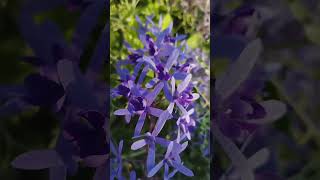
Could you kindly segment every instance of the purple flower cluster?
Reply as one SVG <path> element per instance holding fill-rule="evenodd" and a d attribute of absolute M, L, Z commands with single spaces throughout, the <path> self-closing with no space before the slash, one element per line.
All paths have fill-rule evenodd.
<path fill-rule="evenodd" d="M 127 104 L 126 108 L 116 110 L 113 114 L 119 116 L 124 116 L 126 123 L 130 123 L 133 116 L 139 116 L 134 132 L 133 137 L 135 141 L 131 146 L 131 150 L 137 150 L 148 146 L 148 152 L 146 166 L 147 176 L 152 177 L 164 166 L 164 179 L 171 179 L 177 171 L 187 176 L 194 176 L 193 172 L 184 165 L 180 157 L 180 153 L 184 151 L 192 137 L 191 131 L 196 127 L 196 120 L 195 111 L 193 107 L 195 101 L 199 98 L 199 94 L 195 93 L 193 84 L 191 71 L 196 65 L 195 60 L 188 49 L 183 35 L 172 36 L 171 33 L 173 24 L 171 23 L 166 29 L 162 30 L 162 22 L 160 18 L 159 26 L 155 25 L 151 17 L 147 17 L 146 23 L 144 26 L 138 16 L 137 21 L 139 25 L 138 33 L 140 41 L 143 43 L 144 48 L 135 50 L 127 43 L 124 43 L 130 53 L 127 59 L 119 62 L 117 65 L 117 73 L 119 74 L 121 83 L 112 91 L 112 96 L 115 97 L 121 96 L 127 99 Z M 170 118 L 174 120 L 176 125 L 175 137 L 174 141 L 158 136 Z M 157 123 L 146 132 L 141 132 L 145 123 L 151 116 L 157 118 Z M 156 144 L 167 149 L 163 159 L 156 163 Z M 164 104 L 166 100 L 168 104 L 167 109 L 161 109 L 157 108 L 157 104 Z M 153 76 L 148 81 L 147 74 L 151 73 Z M 130 66 L 134 68 L 132 74 L 128 69 Z M 169 171 L 170 167 L 174 170 Z"/>

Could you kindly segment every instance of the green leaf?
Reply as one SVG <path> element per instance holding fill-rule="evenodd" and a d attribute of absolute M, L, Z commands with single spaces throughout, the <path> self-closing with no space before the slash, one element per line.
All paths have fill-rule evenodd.
<path fill-rule="evenodd" d="M 218 76 L 222 74 L 226 69 L 229 65 L 230 63 L 229 59 L 223 58 L 214 58 L 212 61 L 214 65 L 212 67 L 213 71 L 212 71 L 215 76 Z"/>
<path fill-rule="evenodd" d="M 188 46 L 194 49 L 195 48 L 199 47 L 199 45 L 200 47 L 203 41 L 203 38 L 201 34 L 202 33 L 194 33 L 194 35 L 193 33 L 187 41 Z"/>
<path fill-rule="evenodd" d="M 152 71 L 148 71 L 147 73 L 147 77 L 153 78 L 154 76 L 154 72 Z"/>
<path fill-rule="evenodd" d="M 310 24 L 305 27 L 306 33 L 307 38 L 312 42 L 318 45 L 320 45 L 320 24 Z"/>
<path fill-rule="evenodd" d="M 289 3 L 289 5 L 291 10 L 293 14 L 299 21 L 303 21 L 307 19 L 310 15 L 308 11 L 303 5 L 300 1 L 295 1 L 291 3 Z"/>
<path fill-rule="evenodd" d="M 170 23 L 174 22 L 173 21 L 171 16 L 168 12 L 168 14 L 166 14 L 163 20 L 162 29 L 163 30 L 169 27 Z"/>

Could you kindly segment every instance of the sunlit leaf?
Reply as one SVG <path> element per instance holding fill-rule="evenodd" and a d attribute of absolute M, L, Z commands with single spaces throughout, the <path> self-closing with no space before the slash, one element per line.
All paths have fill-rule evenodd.
<path fill-rule="evenodd" d="M 190 46 L 192 48 L 199 48 L 201 44 L 203 41 L 203 35 L 202 37 L 201 33 L 194 33 L 194 35 L 193 33 L 187 41 L 188 46 Z"/>
<path fill-rule="evenodd" d="M 169 27 L 169 25 L 173 22 L 172 18 L 170 14 L 166 14 L 163 19 L 162 30 L 163 30 Z"/>
<path fill-rule="evenodd" d="M 320 45 L 320 24 L 308 24 L 310 25 L 306 25 L 305 29 L 307 38 L 312 42 L 318 45 Z"/>

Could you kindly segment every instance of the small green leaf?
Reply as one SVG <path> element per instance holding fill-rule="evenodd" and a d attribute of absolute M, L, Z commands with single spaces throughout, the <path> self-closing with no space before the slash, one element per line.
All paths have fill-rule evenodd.
<path fill-rule="evenodd" d="M 320 25 L 318 24 L 312 24 L 308 25 L 305 27 L 306 33 L 307 38 L 312 42 L 318 45 L 320 45 Z"/>
<path fill-rule="evenodd" d="M 163 20 L 162 29 L 163 30 L 169 27 L 170 23 L 174 22 L 173 21 L 172 18 L 170 14 L 166 14 Z"/>
<path fill-rule="evenodd" d="M 202 37 L 201 33 L 194 33 L 194 35 L 193 33 L 187 41 L 188 46 L 194 49 L 195 48 L 199 47 L 203 41 L 203 37 Z"/>
<path fill-rule="evenodd" d="M 306 9 L 300 1 L 295 1 L 291 3 L 290 2 L 290 6 L 289 4 L 291 10 L 293 14 L 299 21 L 303 21 L 307 19 L 310 15 L 310 14 L 307 9 Z"/>
<path fill-rule="evenodd" d="M 226 3 L 226 7 L 229 9 L 235 9 L 240 7 L 241 5 L 241 0 L 240 2 L 238 1 L 233 1 Z"/>
<path fill-rule="evenodd" d="M 148 71 L 147 73 L 147 77 L 153 78 L 154 76 L 154 72 L 152 71 Z"/>
<path fill-rule="evenodd" d="M 214 58 L 216 59 L 212 59 L 214 60 L 212 61 L 214 65 L 212 66 L 213 70 L 213 74 L 215 74 L 215 76 L 219 76 L 220 75 L 225 71 L 229 64 L 229 60 L 228 59 L 218 58 Z"/>

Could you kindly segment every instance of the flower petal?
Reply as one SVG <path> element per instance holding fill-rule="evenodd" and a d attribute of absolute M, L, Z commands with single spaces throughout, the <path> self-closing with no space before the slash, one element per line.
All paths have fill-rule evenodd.
<path fill-rule="evenodd" d="M 192 115 L 195 111 L 193 107 L 192 109 L 190 109 L 187 113 L 188 115 Z"/>
<path fill-rule="evenodd" d="M 175 162 L 177 161 L 172 161 L 172 165 L 180 172 L 185 175 L 191 177 L 189 176 L 194 176 L 193 172 L 189 169 L 180 163 Z"/>
<path fill-rule="evenodd" d="M 155 164 L 155 143 L 153 142 L 149 144 L 149 146 L 147 158 L 147 170 L 148 172 L 151 171 L 152 167 L 153 168 Z"/>
<path fill-rule="evenodd" d="M 184 151 L 188 145 L 188 141 L 184 142 L 181 146 L 180 153 Z"/>
<path fill-rule="evenodd" d="M 179 170 L 175 169 L 168 175 L 168 178 L 172 178 L 178 171 Z"/>
<path fill-rule="evenodd" d="M 140 75 L 138 82 L 138 84 L 142 84 L 144 79 L 146 75 L 149 70 L 149 65 L 146 65 L 143 69 Z"/>
<path fill-rule="evenodd" d="M 108 160 L 109 156 L 108 154 L 103 154 L 105 155 L 90 155 L 83 158 L 83 160 L 84 164 L 88 167 L 95 167 L 95 168 L 100 166 L 102 165 Z"/>
<path fill-rule="evenodd" d="M 26 92 L 24 99 L 29 103 L 33 105 L 44 106 L 50 106 L 55 105 L 60 98 L 65 94 L 65 90 L 63 86 L 59 83 L 39 74 L 31 74 L 26 77 L 24 81 L 24 85 Z"/>
<path fill-rule="evenodd" d="M 131 171 L 130 174 L 130 180 L 136 180 L 136 172 L 135 171 Z"/>
<path fill-rule="evenodd" d="M 250 157 L 248 160 L 251 167 L 253 169 L 259 168 L 261 166 L 265 163 L 266 163 L 266 162 L 270 156 L 270 153 L 268 149 L 266 148 L 264 148 L 260 150 Z"/>
<path fill-rule="evenodd" d="M 173 97 L 170 91 L 168 83 L 166 82 L 167 81 L 163 82 L 164 86 L 163 91 L 164 89 L 164 94 L 167 100 L 171 102 L 173 99 Z"/>
<path fill-rule="evenodd" d="M 148 88 L 148 89 L 153 87 L 159 80 L 158 78 L 154 78 L 144 86 L 147 88 Z"/>
<path fill-rule="evenodd" d="M 184 107 L 179 103 L 176 103 L 176 104 L 181 111 L 184 117 L 185 115 L 187 119 L 188 116 L 188 113 Z"/>
<path fill-rule="evenodd" d="M 125 119 L 126 123 L 129 123 L 131 119 L 131 115 L 130 114 L 126 114 L 128 115 L 125 115 Z"/>
<path fill-rule="evenodd" d="M 66 88 L 70 83 L 76 79 L 74 70 L 74 66 L 72 62 L 73 61 L 65 60 L 59 60 L 57 64 L 57 70 L 59 77 L 59 79 L 64 88 L 66 89 Z"/>
<path fill-rule="evenodd" d="M 181 72 L 175 72 L 173 75 L 174 78 L 178 80 L 182 80 L 185 79 L 188 74 L 189 73 Z"/>
<path fill-rule="evenodd" d="M 119 109 L 115 111 L 114 114 L 115 115 L 122 115 L 120 116 L 125 115 L 130 115 L 131 114 L 128 109 Z"/>
<path fill-rule="evenodd" d="M 216 80 L 216 92 L 220 95 L 222 100 L 223 100 L 229 97 L 239 86 L 247 77 L 255 64 L 262 50 L 262 43 L 260 39 L 256 39 L 248 44 L 244 50 L 242 52 L 237 60 L 229 67 L 228 71 Z"/>
<path fill-rule="evenodd" d="M 164 163 L 163 159 L 162 161 L 161 161 L 149 171 L 147 176 L 150 177 L 154 176 L 159 170 L 163 165 Z"/>
<path fill-rule="evenodd" d="M 138 120 L 137 124 L 135 128 L 134 136 L 135 136 L 139 135 L 143 127 L 146 116 L 146 112 L 143 112 L 140 116 Z"/>
<path fill-rule="evenodd" d="M 224 150 L 228 156 L 239 173 L 241 178 L 243 179 L 250 180 L 254 180 L 254 173 L 247 159 L 246 158 L 238 148 L 229 138 L 225 137 L 217 126 L 212 126 L 212 131 L 215 138 Z"/>
<path fill-rule="evenodd" d="M 192 99 L 191 101 L 195 101 L 195 100 L 199 99 L 200 95 L 197 93 L 192 93 L 193 98 Z"/>
<path fill-rule="evenodd" d="M 156 117 L 160 117 L 160 116 L 163 111 L 163 110 L 157 108 L 149 107 L 149 113 L 152 115 Z"/>
<path fill-rule="evenodd" d="M 156 143 L 162 145 L 160 146 L 167 147 L 169 145 L 170 141 L 166 139 L 159 137 L 155 137 L 155 141 Z"/>
<path fill-rule="evenodd" d="M 165 124 L 166 120 L 167 120 L 173 116 L 166 110 L 159 116 L 159 117 L 156 124 L 154 129 L 152 133 L 153 136 L 157 136 L 160 132 Z"/>
<path fill-rule="evenodd" d="M 101 15 L 105 2 L 102 0 L 98 0 L 88 6 L 82 14 L 76 26 L 73 38 L 73 43 L 78 47 L 79 51 L 78 53 L 81 54 L 86 44 L 88 39 L 90 36 L 92 31 L 97 23 L 99 18 L 97 18 Z"/>
<path fill-rule="evenodd" d="M 163 30 L 165 31 L 159 32 L 161 33 L 157 36 L 156 45 L 157 46 L 159 47 L 163 41 L 165 37 L 167 34 L 167 30 Z"/>
<path fill-rule="evenodd" d="M 179 55 L 179 51 L 178 49 L 174 49 L 167 61 L 166 66 L 165 64 L 165 69 L 168 73 L 169 71 L 174 63 L 175 63 Z"/>
<path fill-rule="evenodd" d="M 174 95 L 175 89 L 175 79 L 173 76 L 171 79 L 171 91 L 172 97 Z"/>
<path fill-rule="evenodd" d="M 133 76 L 134 79 L 137 77 L 140 71 L 141 67 L 143 64 L 142 62 L 138 62 L 136 66 L 134 67 Z"/>
<path fill-rule="evenodd" d="M 275 100 L 269 100 L 259 103 L 262 105 L 266 112 L 266 117 L 259 119 L 253 119 L 245 122 L 257 124 L 262 124 L 271 123 L 276 120 L 278 119 L 285 114 L 286 110 L 286 105 L 283 103 L 279 101 Z"/>
<path fill-rule="evenodd" d="M 170 154 L 172 151 L 174 144 L 174 143 L 175 142 L 171 141 L 168 146 L 167 149 L 165 156 L 165 158 L 168 158 Z"/>
<path fill-rule="evenodd" d="M 149 65 L 151 65 L 149 66 L 153 69 L 152 70 L 156 71 L 156 66 L 152 59 L 151 58 L 147 56 L 143 56 L 143 58 L 138 59 L 137 62 L 144 62 L 148 64 Z"/>
<path fill-rule="evenodd" d="M 158 83 L 160 84 L 157 84 L 153 91 L 147 94 L 145 98 L 147 99 L 147 105 L 150 106 L 156 98 L 157 96 L 160 92 L 163 87 L 163 83 Z"/>
<path fill-rule="evenodd" d="M 169 167 L 167 163 L 165 165 L 164 176 L 164 180 L 168 180 L 170 178 L 168 177 L 169 171 Z"/>
<path fill-rule="evenodd" d="M 26 153 L 22 154 L 15 158 L 15 160 L 10 164 L 14 167 L 19 169 L 32 170 L 37 170 L 49 168 L 54 167 L 61 166 L 63 165 L 63 161 L 55 150 L 33 150 L 35 151 L 30 151 Z"/>
<path fill-rule="evenodd" d="M 161 47 L 159 51 L 158 56 L 163 57 L 170 56 L 172 53 L 174 49 L 175 48 L 171 45 L 167 44 L 163 45 L 161 45 Z"/>
<path fill-rule="evenodd" d="M 178 85 L 177 90 L 179 93 L 183 92 L 188 86 L 191 80 L 192 76 L 191 74 L 188 74 L 182 82 Z"/>
<path fill-rule="evenodd" d="M 131 150 L 136 150 L 141 148 L 146 145 L 146 140 L 144 139 L 140 139 L 142 140 L 139 140 L 135 142 L 131 145 Z"/>
<path fill-rule="evenodd" d="M 167 108 L 167 110 L 170 114 L 174 111 L 173 110 L 175 103 L 173 102 L 171 102 Z"/>

